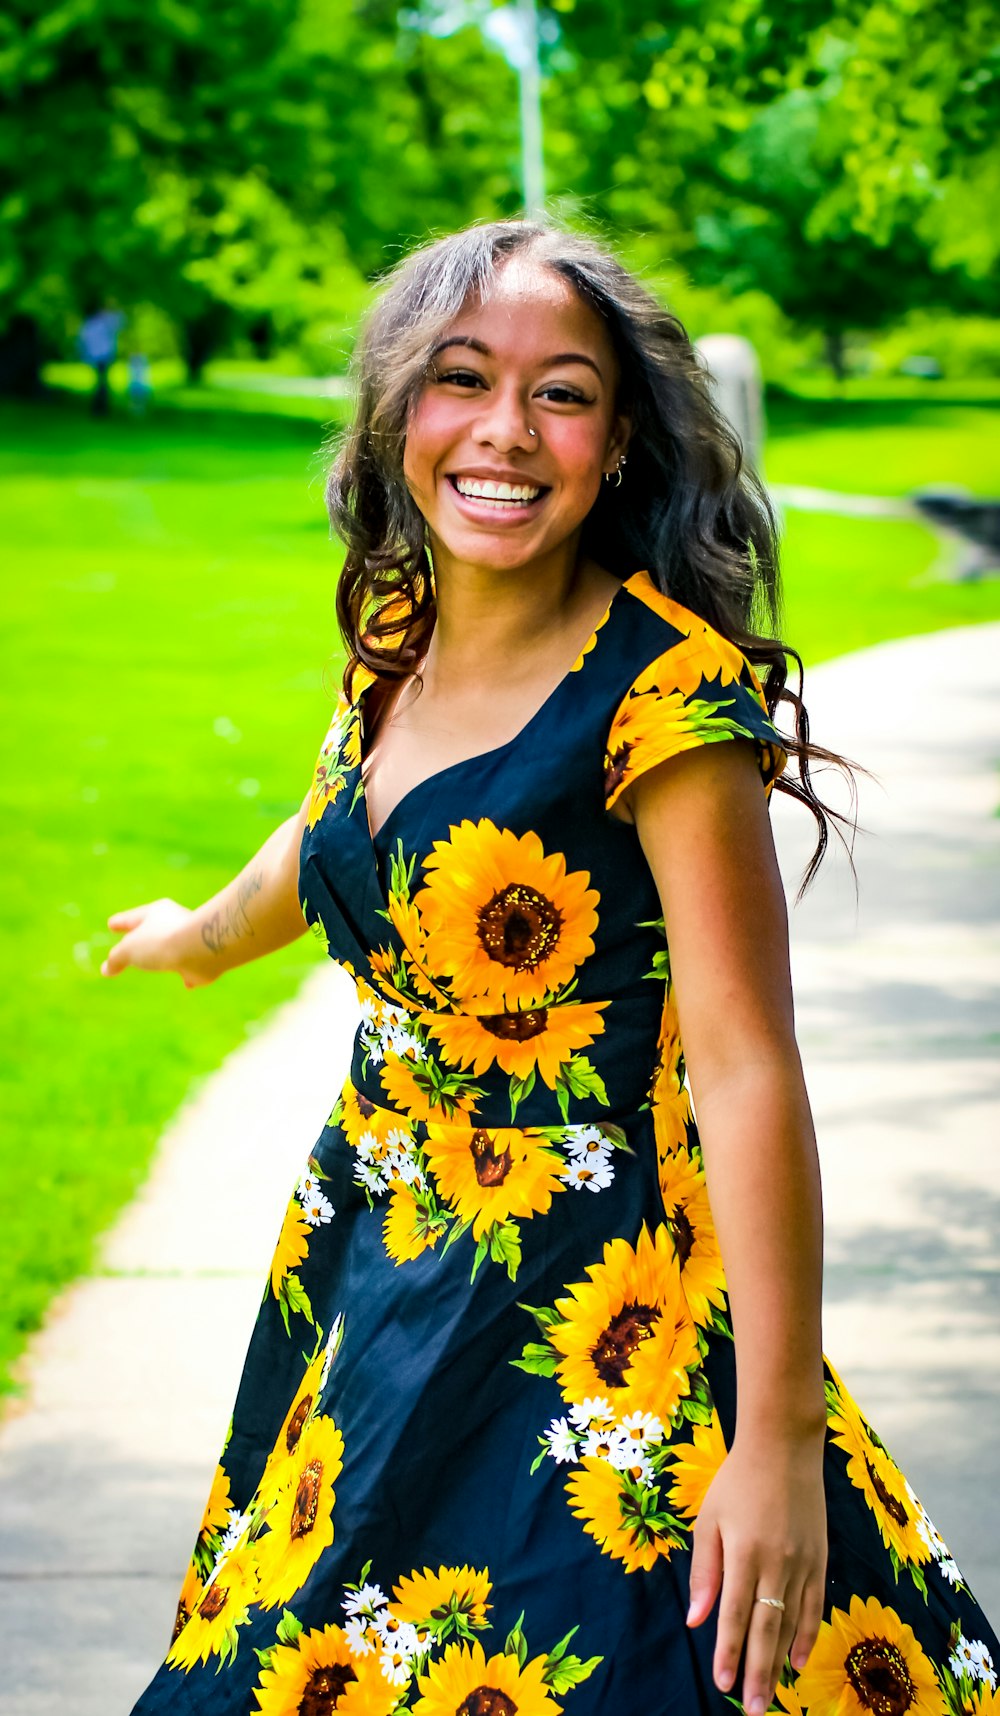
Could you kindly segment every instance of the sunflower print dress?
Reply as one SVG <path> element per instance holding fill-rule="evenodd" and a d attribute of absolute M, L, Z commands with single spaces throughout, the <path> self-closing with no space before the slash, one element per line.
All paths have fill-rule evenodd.
<path fill-rule="evenodd" d="M 787 761 L 752 667 L 735 647 L 638 573 L 621 584 L 580 657 L 514 740 L 416 785 L 372 840 L 360 768 L 364 682 L 339 707 L 317 763 L 299 878 L 306 921 L 356 979 L 362 1010 L 350 1074 L 288 1202 L 229 1430 L 183 1588 L 170 1650 L 135 1712 L 257 1716 L 714 1716 L 742 1706 L 712 1685 L 713 1626 L 685 1627 L 693 1523 L 735 1432 L 736 1374 L 727 1296 L 685 1068 L 660 904 L 634 828 L 607 812 L 639 773 L 695 746 L 741 738 L 753 744 L 765 795 Z M 942 1537 L 831 1366 L 825 1470 L 831 1547 L 824 1623 L 806 1668 L 783 1673 L 773 1708 L 792 1716 L 1000 1716 L 999 1646 Z"/>

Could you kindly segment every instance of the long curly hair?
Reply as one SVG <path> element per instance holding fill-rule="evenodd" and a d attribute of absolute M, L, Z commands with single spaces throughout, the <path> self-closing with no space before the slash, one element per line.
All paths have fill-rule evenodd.
<path fill-rule="evenodd" d="M 386 682 L 410 676 L 423 658 L 435 623 L 433 573 L 427 550 L 425 522 L 404 481 L 403 460 L 410 407 L 426 381 L 433 349 L 468 301 L 487 296 L 499 269 L 517 255 L 562 275 L 604 321 L 621 369 L 617 410 L 631 420 L 627 482 L 616 488 L 604 483 L 582 529 L 581 551 L 622 579 L 645 569 L 659 589 L 690 609 L 738 647 L 758 671 L 771 720 L 784 702 L 792 711 L 791 730 L 779 735 L 797 771 L 785 770 L 774 788 L 808 805 L 819 835 L 796 897 L 801 899 L 827 850 L 831 820 L 857 830 L 856 815 L 846 816 L 821 802 L 810 780 L 810 763 L 818 761 L 844 771 L 856 806 L 855 764 L 810 741 L 801 656 L 778 637 L 782 606 L 776 521 L 763 485 L 744 461 L 740 441 L 713 401 L 709 379 L 682 324 L 603 244 L 553 225 L 511 220 L 479 224 L 428 244 L 407 257 L 387 276 L 355 351 L 356 411 L 328 473 L 327 498 L 332 526 L 347 547 L 336 600 L 338 622 L 348 649 L 344 684 L 349 697 L 359 665 Z M 798 691 L 788 687 L 787 657 L 798 665 Z"/>

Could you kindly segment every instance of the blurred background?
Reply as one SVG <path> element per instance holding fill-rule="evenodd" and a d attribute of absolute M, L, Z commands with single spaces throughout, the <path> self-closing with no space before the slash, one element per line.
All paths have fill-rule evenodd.
<path fill-rule="evenodd" d="M 379 275 L 417 242 L 474 220 L 538 209 L 606 235 L 699 337 L 740 336 L 762 376 L 764 437 L 758 454 L 785 521 L 786 637 L 809 665 L 888 639 L 1000 618 L 996 521 L 1000 332 L 997 308 L 1000 64 L 994 7 L 974 0 L 523 0 L 354 0 L 9 0 L 0 22 L 0 448 L 6 573 L 0 912 L 6 952 L 0 1006 L 5 1243 L 0 1252 L 0 1375 L 4 1379 L 55 1290 L 90 1265 L 96 1237 L 141 1184 L 158 1134 L 189 1089 L 297 987 L 317 953 L 311 941 L 192 996 L 173 983 L 100 983 L 108 911 L 167 894 L 192 905 L 219 887 L 303 797 L 339 671 L 333 597 L 339 561 L 322 509 L 323 448 L 350 408 L 346 374 L 355 330 Z"/>

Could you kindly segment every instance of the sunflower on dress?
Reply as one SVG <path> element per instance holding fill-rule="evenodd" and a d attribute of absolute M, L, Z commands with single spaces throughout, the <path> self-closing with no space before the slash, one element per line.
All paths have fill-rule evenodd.
<path fill-rule="evenodd" d="M 471 1639 L 473 1632 L 488 1627 L 487 1612 L 491 1606 L 488 1600 L 492 1589 L 488 1571 L 467 1567 L 449 1567 L 441 1565 L 435 1573 L 428 1567 L 404 1576 L 393 1589 L 393 1610 L 400 1620 L 416 1625 L 425 1625 L 436 1639 L 445 1642 L 450 1636 Z"/>
<path fill-rule="evenodd" d="M 628 1572 L 646 1569 L 687 1541 L 688 1525 L 666 1505 L 672 1435 L 680 1423 L 711 1424 L 714 1411 L 701 1365 L 701 1344 L 683 1292 L 679 1265 L 669 1230 L 661 1224 L 652 1235 L 644 1224 L 635 1248 L 620 1238 L 606 1244 L 602 1263 L 588 1267 L 589 1282 L 576 1283 L 552 1309 L 527 1307 L 546 1339 L 528 1343 L 516 1365 L 527 1372 L 557 1378 L 569 1411 L 540 1438 L 541 1452 L 531 1468 L 535 1471 L 546 1456 L 575 1465 L 565 1485 L 571 1509 L 604 1552 L 623 1562 Z"/>
<path fill-rule="evenodd" d="M 289 1459 L 280 1468 L 281 1485 L 265 1515 L 266 1530 L 249 1545 L 259 1580 L 257 1602 L 266 1610 L 286 1604 L 298 1591 L 334 1537 L 335 1482 L 342 1468 L 344 1438 L 331 1417 L 318 1415 L 308 1420 Z"/>
<path fill-rule="evenodd" d="M 882 1710 L 907 1716 L 949 1716 L 937 1672 L 911 1629 L 894 1610 L 873 1599 L 853 1595 L 847 1612 L 834 1607 L 829 1620 L 821 1622 L 818 1639 L 796 1683 L 797 1695 L 812 1716 L 871 1716 L 871 1712 Z"/>
<path fill-rule="evenodd" d="M 874 1517 L 897 1577 L 904 1566 L 926 1599 L 927 1586 L 922 1566 L 932 1559 L 929 1533 L 923 1523 L 923 1510 L 912 1496 L 906 1479 L 865 1420 L 853 1399 L 828 1363 L 831 1378 L 826 1385 L 827 1413 L 833 1443 L 847 1454 L 847 1477 L 861 1492 Z"/>
<path fill-rule="evenodd" d="M 377 1656 L 353 1654 L 346 1631 L 336 1624 L 305 1632 L 295 1622 L 289 1627 L 286 1616 L 285 1634 L 293 1634 L 289 1642 L 280 1642 L 266 1653 L 255 1695 L 259 1716 L 288 1716 L 288 1712 L 313 1713 L 337 1712 L 337 1716 L 391 1716 L 399 1701 L 398 1690 L 384 1677 Z"/>
<path fill-rule="evenodd" d="M 210 1656 L 218 1657 L 220 1666 L 235 1659 L 238 1646 L 238 1632 L 250 1620 L 250 1609 L 256 1598 L 257 1570 L 253 1558 L 246 1552 L 237 1551 L 222 1558 L 201 1593 L 190 1617 L 176 1635 L 166 1658 L 167 1665 L 188 1671 L 199 1663 L 207 1663 Z"/>
<path fill-rule="evenodd" d="M 691 1443 L 675 1443 L 670 1450 L 671 1462 L 669 1499 L 672 1507 L 686 1520 L 693 1523 L 697 1519 L 709 1488 L 727 1456 L 727 1447 L 717 1411 L 713 1408 L 709 1424 L 694 1424 Z"/>
<path fill-rule="evenodd" d="M 432 969 L 446 979 L 454 996 L 469 1011 L 499 1013 L 541 1007 L 570 983 L 579 965 L 593 953 L 599 898 L 586 871 L 569 872 L 562 853 L 547 854 L 534 831 L 519 836 L 484 819 L 451 826 L 448 839 L 436 841 L 423 865 L 424 885 L 414 897 Z"/>

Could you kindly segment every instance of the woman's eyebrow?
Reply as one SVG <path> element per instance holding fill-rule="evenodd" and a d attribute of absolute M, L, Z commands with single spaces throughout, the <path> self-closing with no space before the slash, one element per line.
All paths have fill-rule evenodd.
<path fill-rule="evenodd" d="M 565 352 L 552 355 L 544 359 L 539 368 L 548 368 L 573 363 L 587 366 L 603 381 L 603 374 L 597 363 L 585 354 L 573 352 Z M 471 336 L 452 336 L 440 342 L 431 353 L 432 360 L 450 347 L 459 346 L 473 350 L 487 357 L 496 355 L 485 343 Z"/>

